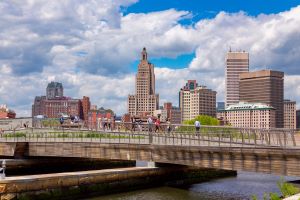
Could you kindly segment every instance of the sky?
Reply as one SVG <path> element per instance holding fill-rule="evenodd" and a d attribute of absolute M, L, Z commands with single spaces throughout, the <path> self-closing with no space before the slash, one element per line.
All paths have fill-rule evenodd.
<path fill-rule="evenodd" d="M 290 0 L 253 0 L 249 1 L 231 0 L 212 0 L 208 1 L 196 0 L 63 0 L 0 0 L 0 104 L 7 104 L 9 108 L 16 111 L 18 117 L 25 116 L 31 116 L 31 107 L 35 96 L 45 95 L 47 84 L 51 81 L 57 81 L 63 83 L 65 96 L 80 98 L 84 96 L 89 96 L 92 103 L 100 107 L 110 108 L 120 115 L 127 112 L 127 94 L 134 94 L 135 82 L 135 75 L 140 57 L 140 53 L 143 47 L 147 47 L 148 59 L 155 65 L 156 91 L 160 96 L 160 104 L 170 100 L 174 105 L 178 105 L 178 92 L 188 79 L 195 79 L 200 84 L 217 91 L 217 101 L 224 101 L 225 82 L 224 77 L 226 52 L 230 49 L 235 50 L 244 50 L 250 53 L 250 70 L 271 69 L 285 72 L 285 99 L 300 101 L 300 1 Z"/>

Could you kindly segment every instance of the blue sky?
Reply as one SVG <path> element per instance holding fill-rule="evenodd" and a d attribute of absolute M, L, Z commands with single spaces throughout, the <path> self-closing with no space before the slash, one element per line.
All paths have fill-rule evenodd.
<path fill-rule="evenodd" d="M 257 0 L 246 1 L 236 0 L 212 0 L 208 1 L 198 0 L 142 0 L 126 8 L 121 9 L 125 15 L 131 13 L 142 13 L 155 12 L 168 9 L 173 8 L 177 10 L 185 10 L 191 12 L 191 17 L 181 20 L 180 23 L 184 25 L 188 26 L 192 25 L 202 19 L 213 18 L 220 12 L 223 11 L 231 13 L 235 13 L 241 11 L 246 13 L 250 16 L 256 16 L 262 14 L 272 14 L 277 13 L 288 10 L 293 7 L 299 5 L 300 1 L 298 0 L 263 0 L 265 1 Z M 173 58 L 157 58 L 151 61 L 158 67 L 163 67 L 167 66 L 175 69 L 187 67 L 194 57 L 195 53 L 191 53 Z M 130 64 L 131 69 L 136 71 L 136 64 L 139 62 L 136 60 Z"/>
<path fill-rule="evenodd" d="M 135 89 L 135 75 L 142 47 L 147 47 L 149 61 L 155 65 L 156 91 L 160 96 L 160 104 L 170 100 L 174 105 L 178 105 L 178 92 L 188 79 L 195 79 L 200 85 L 204 85 L 213 90 L 217 91 L 217 101 L 224 101 L 224 73 L 226 53 L 231 46 L 233 50 L 244 50 L 250 53 L 250 70 L 269 69 L 284 71 L 285 75 L 285 98 L 300 102 L 300 1 L 284 0 L 253 0 L 249 1 L 233 0 L 212 0 L 208 1 L 184 0 L 83 0 L 15 0 L 0 0 L 0 7 L 0 78 L 0 104 L 6 104 L 17 112 L 17 116 L 30 116 L 32 104 L 35 96 L 44 95 L 48 82 L 53 81 L 61 82 L 64 87 L 65 96 L 80 98 L 84 96 L 89 96 L 93 104 L 114 110 L 118 115 L 126 112 L 128 94 L 133 94 Z"/>

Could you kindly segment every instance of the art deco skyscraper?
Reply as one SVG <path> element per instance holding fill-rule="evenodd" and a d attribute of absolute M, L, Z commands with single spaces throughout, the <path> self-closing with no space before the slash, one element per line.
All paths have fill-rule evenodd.
<path fill-rule="evenodd" d="M 141 116 L 142 115 L 150 114 L 152 115 L 154 110 L 157 110 L 159 105 L 159 95 L 155 93 L 155 84 L 154 65 L 149 62 L 148 61 L 147 53 L 146 48 L 143 48 L 142 52 L 141 53 L 141 60 L 138 66 L 138 71 L 136 75 L 135 95 L 129 95 L 128 98 L 128 113 L 132 115 L 137 115 Z"/>
<path fill-rule="evenodd" d="M 227 53 L 226 60 L 226 69 L 225 73 L 226 77 L 225 82 L 226 87 L 225 94 L 225 100 L 226 98 L 225 106 L 227 107 L 231 105 L 239 103 L 239 76 L 241 73 L 248 72 L 249 70 L 249 53 L 244 51 L 240 52 L 232 52 L 231 50 Z"/>

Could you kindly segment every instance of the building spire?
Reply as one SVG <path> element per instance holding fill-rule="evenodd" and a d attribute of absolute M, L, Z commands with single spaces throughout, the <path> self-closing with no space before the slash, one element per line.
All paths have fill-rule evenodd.
<path fill-rule="evenodd" d="M 147 54 L 146 47 L 144 47 L 141 53 L 141 60 L 147 60 Z"/>

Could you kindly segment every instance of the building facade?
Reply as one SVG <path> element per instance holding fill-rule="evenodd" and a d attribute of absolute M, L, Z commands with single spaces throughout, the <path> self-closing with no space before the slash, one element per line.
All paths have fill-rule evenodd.
<path fill-rule="evenodd" d="M 128 98 L 128 106 L 127 104 L 128 112 L 129 114 L 135 116 L 141 116 L 147 114 L 153 115 L 154 114 L 154 110 L 157 110 L 159 106 L 159 95 L 155 93 L 155 82 L 154 65 L 149 62 L 147 53 L 146 48 L 143 48 L 143 50 L 141 53 L 141 60 L 138 66 L 138 71 L 136 75 L 135 90 L 135 95 L 129 95 Z"/>
<path fill-rule="evenodd" d="M 83 99 L 73 99 L 69 97 L 59 96 L 55 94 L 60 94 L 64 91 L 62 89 L 60 92 L 56 93 L 51 92 L 53 88 L 52 87 L 53 85 L 60 86 L 57 88 L 62 88 L 62 85 L 58 84 L 53 84 L 53 82 L 51 82 L 47 87 L 47 95 L 50 94 L 50 96 L 39 96 L 35 97 L 34 102 L 32 106 L 32 117 L 36 116 L 41 115 L 45 116 L 49 118 L 58 118 L 62 115 L 74 116 L 78 116 L 81 120 L 87 120 L 88 118 L 88 114 L 90 107 L 90 102 L 89 97 L 84 96 Z M 53 95 L 54 94 L 57 96 L 53 97 Z"/>
<path fill-rule="evenodd" d="M 209 116 L 216 117 L 216 91 L 212 91 L 211 89 L 207 89 L 205 86 L 198 86 L 196 80 L 188 80 L 188 81 L 184 87 L 180 89 L 179 96 L 179 103 L 182 117 L 182 121 L 187 120 L 193 119 L 197 116 L 200 115 L 207 115 Z"/>
<path fill-rule="evenodd" d="M 12 110 L 7 107 L 7 105 L 3 104 L 4 105 L 0 105 L 0 119 L 12 118 L 16 118 L 16 114 L 15 111 Z"/>
<path fill-rule="evenodd" d="M 233 52 L 230 50 L 227 54 L 226 59 L 225 80 L 225 88 L 226 86 L 225 93 L 225 107 L 227 107 L 231 105 L 239 103 L 239 76 L 241 73 L 248 72 L 249 70 L 249 53 L 244 51 L 240 52 Z"/>
<path fill-rule="evenodd" d="M 266 104 L 272 106 L 276 111 L 276 127 L 280 128 L 284 128 L 284 111 L 283 113 L 284 107 L 283 103 L 284 97 L 284 74 L 283 72 L 267 70 L 262 70 L 258 71 L 245 73 L 240 74 L 240 85 L 239 83 L 240 89 L 239 93 L 240 95 L 240 101 L 252 103 L 256 103 L 257 102 Z"/>
<path fill-rule="evenodd" d="M 284 101 L 284 128 L 292 129 L 296 129 L 296 103 L 295 101 L 285 100 Z"/>
<path fill-rule="evenodd" d="M 87 127 L 91 129 L 102 129 L 105 122 L 108 123 L 114 123 L 114 112 L 110 109 L 105 109 L 102 107 L 99 109 L 95 109 L 90 110 L 88 114 L 88 118 Z"/>
<path fill-rule="evenodd" d="M 86 96 L 83 96 L 83 99 L 81 100 L 82 110 L 82 119 L 85 121 L 89 120 L 88 119 L 88 114 L 91 108 L 91 105 L 90 98 Z"/>
<path fill-rule="evenodd" d="M 300 110 L 297 110 L 296 113 L 296 128 L 299 129 L 300 129 Z"/>
<path fill-rule="evenodd" d="M 47 86 L 46 91 L 46 95 L 47 99 L 51 99 L 64 97 L 63 96 L 63 87 L 62 83 L 56 82 L 52 82 L 54 81 L 50 82 Z"/>
<path fill-rule="evenodd" d="M 232 105 L 228 107 L 224 110 L 223 111 L 219 111 L 217 115 L 218 119 L 220 119 L 226 122 L 234 127 L 245 128 L 262 128 L 267 129 L 274 128 L 275 126 L 275 109 L 272 107 L 265 104 L 257 103 L 254 104 L 241 102 L 238 104 Z"/>

